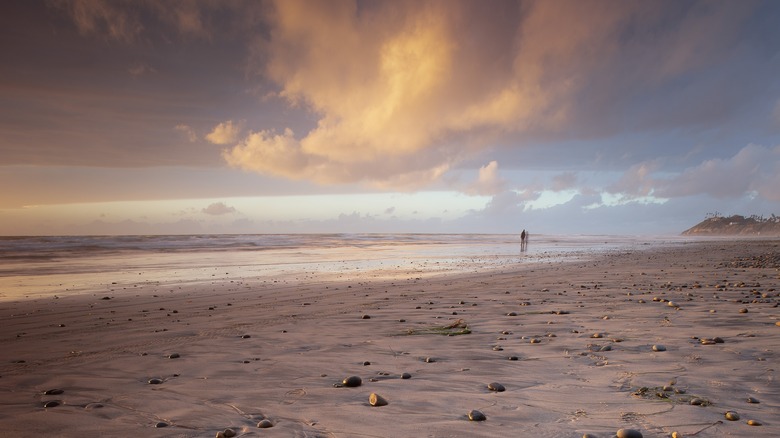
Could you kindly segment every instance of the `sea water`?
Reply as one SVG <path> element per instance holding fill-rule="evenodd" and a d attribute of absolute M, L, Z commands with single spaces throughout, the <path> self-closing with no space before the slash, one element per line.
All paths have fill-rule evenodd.
<path fill-rule="evenodd" d="M 408 278 L 453 273 L 481 272 L 523 265 L 582 259 L 610 251 L 638 249 L 664 241 L 622 236 L 569 236 L 531 235 L 527 248 L 521 252 L 519 235 L 487 234 L 258 234 L 251 235 L 71 236 L 0 237 L 0 300 L 31 298 L 46 296 L 117 291 L 118 285 L 149 286 L 160 288 L 207 282 L 252 279 L 289 282 L 346 280 L 355 278 L 380 279 Z"/>

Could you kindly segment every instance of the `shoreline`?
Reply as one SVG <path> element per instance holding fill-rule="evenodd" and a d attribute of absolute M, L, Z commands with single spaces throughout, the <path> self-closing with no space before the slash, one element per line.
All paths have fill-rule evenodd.
<path fill-rule="evenodd" d="M 323 281 L 315 275 L 295 282 L 262 283 L 217 277 L 213 282 L 176 286 L 150 294 L 100 294 L 3 302 L 0 307 L 2 360 L 0 364 L 0 423 L 7 434 L 59 436 L 212 436 L 230 426 L 242 436 L 509 436 L 522 431 L 530 436 L 612 436 L 619 428 L 635 428 L 648 437 L 666 437 L 676 430 L 686 436 L 776 436 L 780 430 L 780 390 L 775 386 L 780 335 L 778 303 L 778 259 L 778 242 L 720 240 L 621 250 L 590 260 L 508 266 L 483 273 L 460 273 L 379 280 L 358 274 L 345 280 Z M 442 336 L 431 331 L 461 321 L 468 325 L 469 334 Z M 358 388 L 333 387 L 350 374 L 363 378 Z M 367 401 L 372 391 L 388 399 L 388 406 L 372 407 Z M 476 408 L 488 417 L 485 422 L 469 422 L 465 414 Z M 739 422 L 724 419 L 727 409 L 741 413 Z M 723 338 L 723 344 L 705 345 L 701 338 Z M 501 393 L 486 388 L 493 381 L 507 388 Z M 269 429 L 256 428 L 265 417 L 274 425 Z M 706 400 L 706 406 L 689 404 L 693 396 Z M 63 389 L 62 395 L 44 395 L 50 389 Z M 762 422 L 762 426 L 748 426 L 748 419 Z M 42 407 L 48 401 L 60 402 L 57 407 Z M 653 351 L 652 345 L 663 345 L 666 351 Z M 746 403 L 749 396 L 761 403 Z"/>

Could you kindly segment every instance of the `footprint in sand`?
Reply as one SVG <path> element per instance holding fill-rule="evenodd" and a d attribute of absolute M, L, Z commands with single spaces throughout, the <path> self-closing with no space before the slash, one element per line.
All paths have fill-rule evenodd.
<path fill-rule="evenodd" d="M 280 402 L 281 404 L 290 405 L 295 403 L 301 398 L 307 394 L 303 388 L 291 390 L 285 393 L 285 399 Z"/>

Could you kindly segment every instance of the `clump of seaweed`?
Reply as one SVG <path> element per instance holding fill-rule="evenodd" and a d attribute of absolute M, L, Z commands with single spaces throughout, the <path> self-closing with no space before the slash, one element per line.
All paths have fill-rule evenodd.
<path fill-rule="evenodd" d="M 643 387 L 633 390 L 631 395 L 635 397 L 646 399 L 666 401 L 675 404 L 688 404 L 702 406 L 708 406 L 713 404 L 705 398 L 689 394 L 688 395 L 684 389 L 668 385 L 664 386 L 650 387 Z"/>
<path fill-rule="evenodd" d="M 404 333 L 407 335 L 423 335 L 428 334 L 452 336 L 471 334 L 471 330 L 466 322 L 462 319 L 458 319 L 450 324 L 442 326 L 436 326 L 417 329 L 409 329 Z"/>

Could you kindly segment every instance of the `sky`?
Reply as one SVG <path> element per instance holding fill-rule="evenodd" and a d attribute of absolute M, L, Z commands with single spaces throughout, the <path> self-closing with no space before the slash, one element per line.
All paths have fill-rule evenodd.
<path fill-rule="evenodd" d="M 415 232 L 424 233 L 518 233 L 656 235 L 678 234 L 711 214 L 780 215 L 780 1 L 592 0 L 503 1 L 299 0 L 7 0 L 0 3 L 0 235 Z"/>

